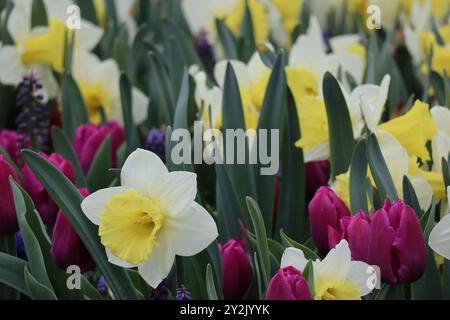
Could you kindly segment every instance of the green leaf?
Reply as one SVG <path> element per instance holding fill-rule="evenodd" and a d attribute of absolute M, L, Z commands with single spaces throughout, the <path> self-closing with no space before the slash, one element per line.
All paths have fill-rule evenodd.
<path fill-rule="evenodd" d="M 77 0 L 77 4 L 80 8 L 81 17 L 86 20 L 94 24 L 94 25 L 98 25 L 98 22 L 97 15 L 94 3 L 92 0 Z"/>
<path fill-rule="evenodd" d="M 315 292 L 314 273 L 313 264 L 311 260 L 309 260 L 302 273 L 303 277 L 307 280 L 311 294 L 312 298 L 313 297 L 315 296 Z"/>
<path fill-rule="evenodd" d="M 366 141 L 361 139 L 356 146 L 352 157 L 350 173 L 350 200 L 351 212 L 355 215 L 358 211 L 362 210 L 366 213 L 368 213 L 368 199 L 366 189 L 367 168 L 368 168 L 366 149 Z"/>
<path fill-rule="evenodd" d="M 219 39 L 221 43 L 224 53 L 226 59 L 234 60 L 238 60 L 238 55 L 236 45 L 236 39 L 231 31 L 225 24 L 223 20 L 217 19 L 215 20 L 216 24 L 216 27 Z"/>
<path fill-rule="evenodd" d="M 433 70 L 430 74 L 430 81 L 431 85 L 433 88 L 437 99 L 439 104 L 443 106 L 446 105 L 446 101 L 445 90 L 444 80 L 440 75 L 440 74 L 434 71 Z"/>
<path fill-rule="evenodd" d="M 442 167 L 443 175 L 445 186 L 446 187 L 450 186 L 450 171 L 449 162 L 444 158 L 442 158 Z M 450 157 L 449 158 L 450 160 Z"/>
<path fill-rule="evenodd" d="M 261 59 L 265 65 L 269 68 L 273 68 L 275 64 L 277 57 L 275 53 L 265 44 L 258 44 L 257 46 L 257 50 Z"/>
<path fill-rule="evenodd" d="M 197 108 L 194 95 L 195 89 L 195 83 L 189 75 L 188 71 L 184 68 L 184 73 L 182 79 L 181 85 L 177 102 L 175 112 L 174 120 L 173 125 L 174 129 L 190 129 L 194 125 L 195 117 L 196 119 Z"/>
<path fill-rule="evenodd" d="M 83 188 L 81 187 L 86 187 L 86 180 L 82 171 L 81 166 L 69 139 L 64 131 L 57 127 L 53 127 L 51 133 L 54 150 L 60 154 L 66 159 L 71 162 L 74 168 L 76 182 L 78 187 Z"/>
<path fill-rule="evenodd" d="M 29 271 L 27 267 L 25 267 L 25 283 L 30 297 L 34 300 L 57 300 L 57 298 L 52 290 L 37 280 Z"/>
<path fill-rule="evenodd" d="M 244 13 L 241 24 L 240 31 L 240 42 L 239 51 L 241 60 L 245 62 L 249 61 L 255 51 L 256 42 L 253 24 L 253 18 L 247 0 L 245 3 Z"/>
<path fill-rule="evenodd" d="M 183 54 L 185 63 L 189 66 L 192 65 L 200 65 L 201 63 L 199 58 L 192 43 L 190 38 L 183 34 L 182 30 L 170 20 L 165 18 L 162 22 L 161 27 L 167 38 L 173 37 L 180 46 L 182 54 Z"/>
<path fill-rule="evenodd" d="M 327 72 L 324 77 L 323 84 L 323 91 L 327 115 L 329 131 L 329 137 L 331 161 L 331 178 L 333 179 L 338 175 L 347 172 L 350 164 L 353 151 L 355 145 L 351 120 L 347 104 L 338 82 L 331 73 Z"/>
<path fill-rule="evenodd" d="M 295 146 L 296 141 L 300 140 L 300 129 L 296 106 L 292 92 L 288 88 L 287 99 L 287 108 L 285 118 L 285 125 L 282 152 L 282 162 L 283 174 L 281 178 L 281 185 L 279 209 L 277 215 L 277 230 L 283 229 L 290 234 L 295 234 L 295 241 L 303 241 L 307 239 L 309 235 L 309 227 L 306 206 L 306 196 L 305 175 L 303 151 Z"/>
<path fill-rule="evenodd" d="M 280 230 L 280 235 L 282 243 L 286 248 L 289 247 L 293 247 L 301 250 L 304 254 L 307 260 L 315 260 L 320 259 L 318 255 L 313 251 L 309 248 L 293 240 L 286 235 L 283 230 Z"/>
<path fill-rule="evenodd" d="M 132 91 L 130 83 L 128 77 L 123 73 L 120 78 L 120 93 L 121 97 L 122 111 L 124 122 L 124 126 L 126 135 L 127 147 L 127 154 L 130 154 L 140 146 L 139 135 L 137 126 L 134 125 L 132 114 Z"/>
<path fill-rule="evenodd" d="M 255 232 L 257 243 L 257 251 L 259 259 L 259 267 L 261 272 L 262 278 L 262 282 L 266 289 L 270 280 L 270 256 L 269 252 L 267 236 L 263 218 L 260 210 L 257 203 L 252 198 L 248 197 L 246 199 L 249 214 L 251 218 Z"/>
<path fill-rule="evenodd" d="M 91 300 L 105 300 L 105 296 L 104 298 L 97 289 L 87 280 L 85 276 L 82 276 L 81 279 L 81 288 L 83 292 L 84 296 Z"/>
<path fill-rule="evenodd" d="M 99 269 L 106 278 L 110 287 L 118 299 L 136 299 L 137 297 L 131 281 L 126 271 L 109 263 L 107 259 L 104 247 L 100 243 L 98 232 L 98 228 L 90 222 L 82 211 L 80 205 L 83 199 L 75 186 L 56 168 L 46 160 L 36 153 L 29 150 L 23 150 L 22 154 L 25 161 L 29 166 L 35 175 L 43 185 L 51 197 L 63 212 L 81 239 L 95 261 Z"/>
<path fill-rule="evenodd" d="M 403 178 L 403 199 L 406 204 L 412 207 L 418 216 L 419 217 L 420 217 L 422 212 L 415 190 L 408 177 L 405 175 Z"/>
<path fill-rule="evenodd" d="M 10 287 L 15 289 L 28 296 L 29 296 L 29 293 L 25 283 L 24 270 L 28 263 L 23 260 L 7 254 L 0 251 L 0 282 Z"/>
<path fill-rule="evenodd" d="M 444 259 L 443 270 L 443 289 L 442 287 L 443 292 L 443 296 L 442 298 L 446 300 L 450 299 L 450 261 L 446 259 Z"/>
<path fill-rule="evenodd" d="M 87 177 L 87 183 L 89 191 L 93 193 L 94 192 L 100 189 L 108 187 L 112 181 L 112 177 L 109 171 L 111 167 L 111 137 L 109 134 L 100 146 L 92 163 L 89 171 Z"/>
<path fill-rule="evenodd" d="M 434 256 L 434 252 L 428 245 L 428 239 L 431 232 L 434 227 L 435 223 L 434 221 L 436 212 L 436 206 L 434 200 L 433 202 L 424 232 L 424 238 L 427 248 L 427 264 L 426 269 L 424 275 L 420 279 L 415 282 L 411 284 L 411 298 L 414 300 L 434 300 L 442 298 L 442 290 L 440 277 L 440 273 L 438 270 Z"/>
<path fill-rule="evenodd" d="M 287 81 L 285 71 L 285 53 L 282 51 L 278 54 L 277 59 L 268 83 L 258 123 L 258 132 L 262 129 L 267 129 L 269 134 L 274 129 L 278 130 L 281 128 L 285 118 Z M 258 200 L 264 217 L 264 221 L 268 235 L 272 232 L 274 200 L 276 180 L 276 175 L 261 175 L 262 164 L 256 164 L 255 169 L 256 183 Z M 270 137 L 267 142 L 267 150 L 272 150 L 272 142 Z M 281 142 L 277 141 L 280 146 Z"/>
<path fill-rule="evenodd" d="M 62 79 L 61 85 L 62 99 L 62 118 L 63 128 L 70 140 L 72 138 L 76 130 L 80 125 L 88 123 L 89 119 L 86 106 L 80 91 L 74 79 L 69 75 L 65 75 Z"/>
<path fill-rule="evenodd" d="M 31 28 L 37 27 L 41 26 L 46 27 L 48 26 L 48 21 L 46 8 L 43 0 L 33 0 L 32 2 L 31 15 Z"/>
<path fill-rule="evenodd" d="M 375 134 L 373 133 L 369 135 L 367 143 L 367 150 L 368 160 L 371 172 L 379 193 L 383 197 L 393 201 L 399 198 L 392 178 L 383 156 Z"/>
<path fill-rule="evenodd" d="M 53 289 L 46 269 L 41 247 L 38 240 L 28 222 L 26 218 L 27 212 L 32 211 L 34 208 L 27 206 L 22 193 L 15 181 L 10 176 L 10 184 L 13 195 L 19 226 L 22 233 L 24 243 L 31 271 L 39 282 L 51 289 Z"/>
<path fill-rule="evenodd" d="M 208 296 L 209 300 L 219 300 L 218 297 L 214 282 L 214 278 L 212 269 L 211 264 L 208 264 L 206 270 L 206 284 Z"/>

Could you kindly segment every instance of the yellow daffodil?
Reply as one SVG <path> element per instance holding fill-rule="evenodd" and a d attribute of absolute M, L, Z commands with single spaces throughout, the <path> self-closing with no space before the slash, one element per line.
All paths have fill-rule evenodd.
<path fill-rule="evenodd" d="M 7 28 L 14 42 L 14 45 L 5 45 L 0 48 L 0 80 L 3 84 L 14 85 L 18 84 L 29 67 L 37 68 L 42 79 L 47 89 L 56 85 L 48 83 L 54 81 L 50 71 L 42 71 L 42 67 L 48 66 L 59 73 L 63 73 L 64 45 L 66 28 L 65 22 L 68 17 L 66 11 L 68 6 L 74 3 L 67 0 L 48 0 L 44 1 L 47 13 L 49 23 L 48 27 L 36 27 L 31 30 L 31 14 L 32 0 L 17 0 L 7 22 Z M 99 41 L 102 35 L 102 30 L 86 21 L 82 20 L 81 29 L 77 30 L 75 46 L 77 50 L 90 50 L 94 48 Z"/>
<path fill-rule="evenodd" d="M 358 261 L 352 261 L 350 249 L 346 240 L 342 240 L 335 248 L 331 250 L 325 258 L 321 261 L 319 260 L 313 261 L 314 284 L 315 300 L 361 300 L 361 297 L 369 294 L 372 290 L 369 285 L 369 276 L 372 269 L 368 264 Z M 287 248 L 284 252 L 281 261 L 281 268 L 283 268 L 291 266 L 303 272 L 308 262 L 301 250 L 294 248 Z"/>
<path fill-rule="evenodd" d="M 229 0 L 225 1 L 213 0 L 203 1 L 205 0 L 184 0 L 182 3 L 182 8 L 189 26 L 193 34 L 196 35 L 202 30 L 206 30 L 213 44 L 217 38 L 215 23 L 215 19 L 224 19 L 225 23 L 235 35 L 239 35 L 244 14 L 245 4 L 247 1 L 252 18 L 255 41 L 258 43 L 264 43 L 268 38 L 270 30 L 270 26 L 268 8 L 264 0 Z"/>
<path fill-rule="evenodd" d="M 210 215 L 204 208 L 194 201 L 197 194 L 196 175 L 188 172 L 168 172 L 164 164 L 157 155 L 148 151 L 138 149 L 129 156 L 124 165 L 121 172 L 121 186 L 99 190 L 86 198 L 81 204 L 81 208 L 91 222 L 99 226 L 100 241 L 105 247 L 110 263 L 126 268 L 137 267 L 140 275 L 151 287 L 156 288 L 162 280 L 168 276 L 176 255 L 183 256 L 192 256 L 204 250 L 218 235 L 216 224 Z"/>
<path fill-rule="evenodd" d="M 99 123 L 101 119 L 100 112 L 100 108 L 103 108 L 105 114 L 108 118 L 123 122 L 119 86 L 120 72 L 117 63 L 111 59 L 100 61 L 95 55 L 84 52 L 75 53 L 74 60 L 73 75 L 78 85 L 88 110 L 90 120 L 94 123 Z M 148 107 L 148 99 L 142 92 L 135 88 L 132 89 L 133 115 L 133 119 L 136 124 L 139 124 L 146 119 Z"/>

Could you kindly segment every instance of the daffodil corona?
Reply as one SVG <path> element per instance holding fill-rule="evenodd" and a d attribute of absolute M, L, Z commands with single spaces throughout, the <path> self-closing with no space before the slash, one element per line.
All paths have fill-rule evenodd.
<path fill-rule="evenodd" d="M 217 227 L 213 219 L 204 208 L 194 201 L 197 193 L 196 182 L 196 175 L 188 172 L 175 172 L 169 173 L 163 163 L 155 153 L 139 149 L 129 156 L 124 165 L 121 172 L 121 178 L 122 186 L 99 190 L 86 198 L 81 205 L 85 214 L 94 224 L 99 225 L 99 233 L 101 242 L 105 247 L 110 262 L 122 267 L 137 267 L 141 276 L 154 288 L 169 274 L 176 255 L 185 256 L 192 256 L 205 249 L 218 235 Z"/>

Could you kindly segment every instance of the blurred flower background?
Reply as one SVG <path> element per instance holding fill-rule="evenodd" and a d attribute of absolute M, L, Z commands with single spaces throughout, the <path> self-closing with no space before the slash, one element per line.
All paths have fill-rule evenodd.
<path fill-rule="evenodd" d="M 36 299 L 257 300 L 315 300 L 450 299 L 450 220 L 449 216 L 450 168 L 450 0 L 42 0 L 0 0 L 0 299 Z M 255 133 L 261 130 L 278 130 L 279 174 L 260 175 L 261 164 L 180 163 L 172 158 L 176 148 L 172 133 L 181 128 L 192 134 L 198 120 L 203 129 L 215 129 L 214 138 L 227 129 L 249 130 L 243 152 L 256 150 Z M 205 143 L 194 141 L 184 158 L 193 159 L 196 146 L 212 158 Z M 74 275 L 75 290 L 67 285 Z"/>

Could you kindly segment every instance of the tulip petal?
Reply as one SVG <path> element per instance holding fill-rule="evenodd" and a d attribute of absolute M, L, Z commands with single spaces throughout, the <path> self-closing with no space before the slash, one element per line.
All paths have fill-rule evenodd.
<path fill-rule="evenodd" d="M 160 191 L 158 198 L 165 209 L 165 213 L 171 217 L 175 217 L 187 213 L 192 204 L 195 199 L 197 192 L 197 187 L 196 174 L 188 172 L 172 172 L 167 175 L 164 178 L 161 182 Z"/>
<path fill-rule="evenodd" d="M 281 260 L 281 264 L 280 268 L 283 268 L 291 266 L 302 272 L 306 266 L 308 262 L 308 261 L 305 257 L 303 251 L 300 250 L 296 248 L 290 247 L 291 248 L 286 248 L 282 256 Z"/>
<path fill-rule="evenodd" d="M 158 156 L 152 152 L 141 149 L 137 149 L 126 160 L 121 172 L 121 181 L 122 185 L 134 189 L 143 195 L 150 196 L 159 189 L 159 185 L 163 177 L 168 174 L 168 171 L 164 164 Z"/>
<path fill-rule="evenodd" d="M 193 202 L 187 214 L 181 216 L 176 218 L 169 218 L 165 223 L 165 227 L 170 238 L 173 244 L 175 253 L 180 256 L 192 256 L 200 252 L 210 245 L 218 236 L 218 232 L 216 224 L 214 220 L 208 212 L 201 206 L 195 202 Z"/>
<path fill-rule="evenodd" d="M 85 198 L 81 204 L 81 208 L 84 213 L 91 222 L 97 225 L 100 225 L 100 214 L 104 209 L 105 205 L 112 196 L 126 192 L 129 189 L 126 187 L 113 187 L 111 188 L 102 189 L 92 194 Z"/>

